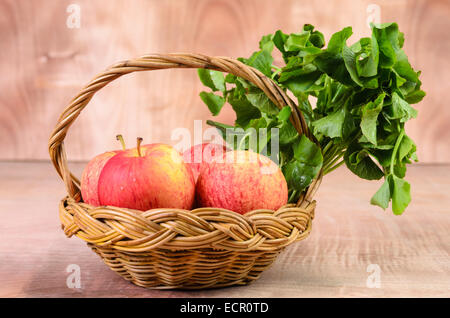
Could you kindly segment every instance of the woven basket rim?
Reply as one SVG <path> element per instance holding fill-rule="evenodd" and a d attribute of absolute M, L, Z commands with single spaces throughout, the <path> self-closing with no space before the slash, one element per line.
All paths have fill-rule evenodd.
<path fill-rule="evenodd" d="M 312 201 L 304 208 L 298 207 L 294 204 L 288 204 L 275 211 L 267 209 L 260 209 L 248 212 L 243 215 L 230 210 L 218 208 L 199 208 L 191 210 L 164 208 L 141 211 L 110 206 L 92 206 L 82 202 L 77 202 L 68 196 L 60 201 L 60 218 L 64 232 L 69 237 L 75 235 L 88 243 L 101 247 L 106 247 L 127 252 L 147 252 L 153 250 L 169 250 L 174 251 L 200 249 L 224 250 L 245 252 L 252 251 L 275 251 L 285 247 L 295 241 L 303 239 L 310 234 L 316 201 Z"/>

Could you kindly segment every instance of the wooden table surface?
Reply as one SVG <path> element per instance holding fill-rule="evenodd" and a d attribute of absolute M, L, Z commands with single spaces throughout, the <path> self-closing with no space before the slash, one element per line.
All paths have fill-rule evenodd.
<path fill-rule="evenodd" d="M 100 259 L 78 238 L 67 239 L 60 228 L 57 206 L 59 201 L 65 194 L 64 187 L 49 162 L 30 162 L 24 163 L 0 162 L 0 293 L 0 297 L 450 297 L 450 165 L 416 165 L 409 168 L 407 179 L 411 182 L 413 201 L 402 217 L 369 205 L 369 199 L 380 183 L 360 180 L 342 168 L 326 177 L 316 197 L 318 202 L 312 234 L 304 241 L 293 244 L 282 253 L 273 266 L 263 273 L 260 279 L 247 286 L 201 291 L 171 291 L 147 290 L 136 286 L 124 280 L 106 267 Z M 81 288 L 67 288 L 67 278 L 72 274 L 66 270 L 73 264 L 80 267 Z M 74 171 L 79 172 L 84 164 L 73 164 Z M 378 276 L 379 289 L 373 283 Z"/>

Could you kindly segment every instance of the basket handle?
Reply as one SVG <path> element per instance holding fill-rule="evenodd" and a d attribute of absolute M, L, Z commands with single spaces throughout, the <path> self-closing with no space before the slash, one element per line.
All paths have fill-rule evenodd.
<path fill-rule="evenodd" d="M 64 140 L 70 127 L 97 91 L 121 76 L 132 72 L 176 68 L 197 68 L 210 69 L 229 73 L 247 80 L 251 82 L 263 91 L 274 104 L 281 109 L 286 105 L 290 106 L 292 110 L 290 119 L 293 125 L 300 135 L 304 134 L 313 141 L 313 137 L 309 131 L 305 119 L 296 105 L 277 84 L 256 69 L 236 60 L 226 57 L 211 57 L 198 54 L 176 53 L 172 54 L 155 54 L 147 55 L 134 59 L 117 63 L 98 75 L 75 96 L 60 116 L 49 140 L 49 151 L 50 157 L 56 170 L 64 182 L 69 196 L 77 201 L 81 200 L 80 187 L 80 181 L 69 171 L 64 145 Z M 300 197 L 298 204 L 300 206 L 305 201 L 309 203 L 320 182 L 321 174 L 310 186 L 307 192 Z"/>

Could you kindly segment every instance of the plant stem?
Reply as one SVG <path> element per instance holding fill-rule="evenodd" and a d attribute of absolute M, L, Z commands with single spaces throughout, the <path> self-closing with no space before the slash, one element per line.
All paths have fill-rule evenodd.
<path fill-rule="evenodd" d="M 126 146 L 122 135 L 121 136 L 120 134 L 116 136 L 116 139 L 121 143 L 123 151 L 124 150 L 126 150 Z"/>
<path fill-rule="evenodd" d="M 251 135 L 251 132 L 249 132 L 243 136 L 238 145 L 238 150 L 239 150 L 243 149 L 241 148 L 243 144 L 243 141 L 245 146 L 245 139 Z"/>
<path fill-rule="evenodd" d="M 143 140 L 143 138 L 139 137 L 137 139 L 137 152 L 139 157 L 142 157 L 141 151 L 141 147 L 140 146 Z"/>
<path fill-rule="evenodd" d="M 345 152 L 346 151 L 342 151 L 340 154 L 335 157 L 334 158 L 334 159 L 325 165 L 324 166 L 324 172 L 329 170 L 330 168 L 331 167 L 340 159 L 344 156 Z"/>
<path fill-rule="evenodd" d="M 335 145 L 333 145 L 329 151 L 324 155 L 323 166 L 325 166 L 329 164 L 342 149 Z"/>
<path fill-rule="evenodd" d="M 283 71 L 282 70 L 281 68 L 277 66 L 272 64 L 271 67 L 272 68 L 279 72 Z"/>
<path fill-rule="evenodd" d="M 324 175 L 325 175 L 333 171 L 339 167 L 343 164 L 344 164 L 345 161 L 343 160 L 341 161 L 332 167 L 327 169 L 328 170 L 324 171 Z"/>
<path fill-rule="evenodd" d="M 339 83 L 338 86 L 338 88 L 331 101 L 331 103 L 337 102 L 336 101 L 337 97 L 339 97 L 342 90 L 344 86 L 343 85 Z"/>
<path fill-rule="evenodd" d="M 297 193 L 297 190 L 293 190 L 293 191 L 289 197 L 288 202 L 291 202 L 295 197 Z"/>
<path fill-rule="evenodd" d="M 274 65 L 270 66 L 274 69 L 275 69 L 275 73 L 274 71 L 273 74 L 272 73 L 271 77 L 273 80 L 277 74 L 278 75 L 280 72 L 281 74 L 282 69 Z"/>
<path fill-rule="evenodd" d="M 334 143 L 330 140 L 327 145 L 323 148 L 322 152 L 325 156 L 325 154 L 333 144 Z"/>
<path fill-rule="evenodd" d="M 281 150 L 279 153 L 279 160 L 280 158 L 279 166 L 280 168 L 283 167 L 284 163 L 284 155 L 283 157 Z"/>
<path fill-rule="evenodd" d="M 405 134 L 405 130 L 401 130 L 394 147 L 391 159 L 390 166 L 390 174 L 393 175 L 394 173 L 394 164 L 398 149 L 403 138 Z"/>

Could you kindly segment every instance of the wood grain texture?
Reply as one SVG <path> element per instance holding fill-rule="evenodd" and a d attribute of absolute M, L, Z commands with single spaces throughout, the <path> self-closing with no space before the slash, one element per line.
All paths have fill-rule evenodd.
<path fill-rule="evenodd" d="M 64 187 L 50 163 L 12 163 L 2 162 L 0 166 L 0 253 L 0 297 L 351 297 L 450 297 L 450 194 L 450 165 L 414 165 L 409 172 L 413 201 L 403 216 L 395 216 L 389 211 L 384 212 L 368 203 L 370 197 L 380 184 L 361 180 L 342 169 L 327 175 L 316 197 L 318 203 L 312 233 L 306 240 L 291 245 L 278 258 L 273 266 L 262 274 L 261 278 L 248 286 L 201 291 L 159 291 L 142 289 L 124 280 L 112 271 L 78 238 L 67 239 L 60 227 L 58 216 L 58 202 L 65 194 Z M 70 273 L 65 271 L 70 264 L 80 265 L 81 279 L 81 289 L 67 288 L 66 281 Z M 380 266 L 380 288 L 368 288 L 366 283 L 370 273 L 366 271 L 371 263 Z M 73 164 L 73 171 L 79 174 L 84 164 Z"/>
<path fill-rule="evenodd" d="M 65 25 L 69 14 L 66 10 L 71 1 L 42 0 L 38 1 L 0 0 L 0 66 L 4 74 L 0 79 L 0 143 L 2 147 L 0 159 L 48 159 L 47 140 L 61 111 L 83 86 L 96 74 L 115 62 L 148 53 L 193 52 L 234 57 L 247 56 L 256 49 L 260 36 L 282 28 L 286 32 L 297 32 L 304 23 L 312 23 L 322 30 L 328 40 L 332 33 L 348 25 L 354 26 L 354 39 L 368 34 L 369 30 L 366 24 L 368 17 L 367 6 L 374 1 L 326 0 L 312 1 L 290 0 L 157 0 L 77 1 L 81 9 L 81 28 L 72 30 Z M 170 132 L 177 127 L 193 128 L 193 120 L 210 118 L 209 112 L 198 97 L 201 87 L 194 70 L 170 70 L 135 74 L 120 79 L 104 89 L 96 96 L 71 131 L 66 142 L 70 159 L 86 160 L 103 151 L 117 147 L 114 136 L 120 132 L 131 145 L 137 136 L 142 136 L 148 142 L 162 142 L 173 144 Z M 414 67 L 422 71 L 423 86 L 428 95 L 418 107 L 419 117 L 408 125 L 407 132 L 417 143 L 419 159 L 423 162 L 450 162 L 450 132 L 447 128 L 450 116 L 445 97 L 450 88 L 448 73 L 450 66 L 448 56 L 450 41 L 449 25 L 450 3 L 444 0 L 385 0 L 376 2 L 380 5 L 381 22 L 397 21 L 406 36 L 405 49 Z M 231 107 L 226 107 L 216 120 L 232 123 L 234 118 Z"/>

